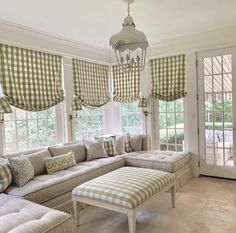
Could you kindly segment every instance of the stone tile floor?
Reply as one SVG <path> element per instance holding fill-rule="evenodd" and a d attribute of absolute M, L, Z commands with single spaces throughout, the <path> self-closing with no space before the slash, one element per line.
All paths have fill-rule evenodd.
<path fill-rule="evenodd" d="M 180 190 L 176 194 L 176 209 L 171 209 L 170 193 L 165 193 L 147 202 L 137 214 L 137 221 L 136 232 L 139 233 L 236 233 L 236 181 L 223 180 L 211 178 L 202 177 L 200 178 L 194 178 Z M 99 208 L 93 207 L 89 207 L 81 212 L 81 226 L 75 229 L 74 233 L 128 233 L 128 227 L 127 218 L 125 215 Z"/>

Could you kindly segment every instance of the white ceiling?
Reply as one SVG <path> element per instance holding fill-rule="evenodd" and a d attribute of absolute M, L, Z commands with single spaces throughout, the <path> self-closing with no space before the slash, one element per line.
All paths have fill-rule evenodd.
<path fill-rule="evenodd" d="M 127 13 L 127 5 L 121 0 L 0 0 L 0 19 L 26 26 L 82 43 L 104 48 L 109 48 L 109 37 L 120 30 L 122 22 Z M 219 29 L 236 25 L 236 0 L 136 0 L 131 6 L 131 15 L 133 16 L 137 29 L 144 31 L 149 41 L 150 45 L 157 43 L 166 39 Z"/>

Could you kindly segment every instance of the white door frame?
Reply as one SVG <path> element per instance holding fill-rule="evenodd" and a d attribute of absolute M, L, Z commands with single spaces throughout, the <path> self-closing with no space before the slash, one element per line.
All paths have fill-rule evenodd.
<path fill-rule="evenodd" d="M 205 140 L 205 121 L 204 102 L 205 98 L 204 91 L 204 66 L 203 61 L 204 57 L 208 57 L 227 54 L 232 54 L 232 89 L 236 91 L 236 47 L 231 47 L 233 48 L 220 49 L 212 51 L 201 52 L 197 54 L 198 64 L 198 91 L 199 99 L 198 103 L 199 111 L 199 141 L 200 163 L 200 174 L 205 175 L 212 176 L 229 178 L 236 179 L 236 158 L 235 154 L 236 150 L 236 132 L 234 130 L 233 135 L 234 166 L 230 167 L 229 166 L 209 165 L 205 163 L 205 147 L 206 149 Z M 235 129 L 236 123 L 236 92 L 233 91 L 233 125 L 234 129 Z"/>

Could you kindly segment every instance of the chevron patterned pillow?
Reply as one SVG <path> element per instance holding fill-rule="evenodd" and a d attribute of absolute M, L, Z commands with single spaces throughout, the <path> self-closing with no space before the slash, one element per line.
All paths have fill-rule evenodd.
<path fill-rule="evenodd" d="M 76 165 L 76 161 L 74 155 L 72 151 L 69 152 L 69 153 L 62 155 L 54 157 L 51 157 L 45 158 L 45 163 L 47 172 L 49 175 L 59 171 L 64 170 L 71 167 Z"/>

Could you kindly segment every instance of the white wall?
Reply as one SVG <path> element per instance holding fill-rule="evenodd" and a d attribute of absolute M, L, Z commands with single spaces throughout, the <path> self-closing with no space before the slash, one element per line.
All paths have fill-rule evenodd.
<path fill-rule="evenodd" d="M 71 61 L 72 57 L 84 59 L 90 61 L 95 61 L 109 65 L 115 62 L 112 51 L 100 48 L 84 46 L 77 43 L 43 33 L 31 30 L 8 23 L 0 21 L 0 43 L 6 43 L 12 45 L 58 54 L 63 56 L 65 81 L 64 86 L 66 93 L 66 99 L 60 110 L 64 112 L 64 117 L 59 120 L 65 123 L 58 140 L 72 140 L 74 137 L 74 132 L 71 131 L 72 127 L 68 117 L 70 113 L 70 104 L 73 97 L 72 68 Z M 192 153 L 194 157 L 195 168 L 198 160 L 198 139 L 197 130 L 198 126 L 197 95 L 197 86 L 196 53 L 200 51 L 226 47 L 236 46 L 236 26 L 224 29 L 177 38 L 161 42 L 155 45 L 152 45 L 148 52 L 148 59 L 182 53 L 186 53 L 187 67 L 187 85 L 188 95 L 185 101 L 185 106 L 186 112 L 185 116 L 186 136 L 186 149 Z M 154 106 L 154 100 L 151 100 L 149 111 L 153 113 L 148 118 L 148 133 L 152 138 L 152 143 L 154 149 L 158 146 L 157 140 L 158 134 L 156 127 L 158 119 Z M 148 64 L 141 76 L 142 92 L 143 95 L 149 95 L 151 86 Z M 119 124 L 120 118 L 114 111 L 114 105 L 108 104 L 105 109 L 105 119 L 109 122 L 115 121 Z M 105 130 L 107 134 L 117 130 L 114 125 L 107 125 Z M 0 143 L 2 140 L 2 131 L 0 126 Z M 196 177 L 198 174 L 198 169 L 193 172 Z M 2 150 L 1 143 L 0 144 L 0 154 Z"/>

